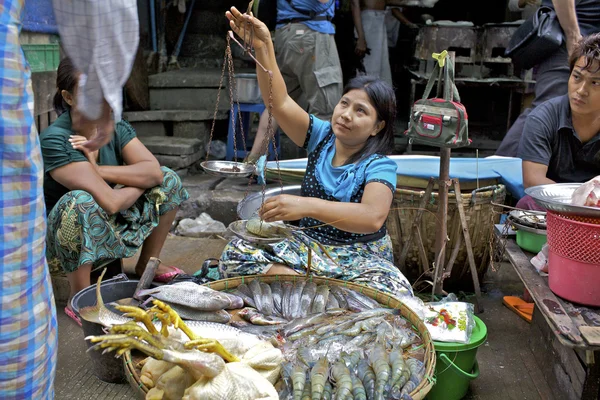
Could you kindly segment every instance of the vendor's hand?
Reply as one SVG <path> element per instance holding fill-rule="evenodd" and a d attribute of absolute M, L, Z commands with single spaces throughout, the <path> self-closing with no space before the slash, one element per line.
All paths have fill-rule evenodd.
<path fill-rule="evenodd" d="M 99 167 L 97 163 L 98 150 L 91 151 L 83 145 L 89 141 L 86 137 L 79 135 L 70 135 L 69 141 L 74 149 L 77 150 L 82 151 L 85 156 L 92 165 L 98 171 Z"/>
<path fill-rule="evenodd" d="M 355 49 L 355 54 L 360 57 L 362 57 L 365 55 L 367 48 L 367 44 L 365 38 L 358 38 L 357 41 Z"/>
<path fill-rule="evenodd" d="M 94 135 L 82 145 L 82 146 L 90 151 L 96 151 L 111 141 L 114 130 L 114 121 L 112 115 L 112 111 L 106 100 L 103 103 L 101 116 L 95 120 L 91 120 L 86 117 L 77 109 L 77 104 L 71 110 L 72 127 L 75 132 L 88 132 L 93 131 Z"/>
<path fill-rule="evenodd" d="M 305 208 L 308 199 L 302 196 L 286 195 L 279 195 L 266 200 L 259 212 L 259 216 L 266 222 L 283 221 L 293 221 L 298 220 L 307 216 Z"/>
<path fill-rule="evenodd" d="M 271 38 L 270 31 L 264 23 L 250 15 L 241 13 L 237 8 L 231 7 L 230 11 L 226 11 L 226 16 L 229 20 L 230 27 L 240 38 L 249 40 L 252 35 L 253 40 L 251 44 L 256 50 L 265 46 L 269 43 L 271 43 Z"/>

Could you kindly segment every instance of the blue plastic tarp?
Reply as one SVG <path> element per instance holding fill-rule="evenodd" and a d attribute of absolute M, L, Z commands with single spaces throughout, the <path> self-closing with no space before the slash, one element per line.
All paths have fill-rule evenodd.
<path fill-rule="evenodd" d="M 518 158 L 492 156 L 485 158 L 451 158 L 450 167 L 450 178 L 457 178 L 461 181 L 474 181 L 478 179 L 499 179 L 514 197 L 519 198 L 524 197 L 524 190 L 522 176 L 522 161 Z M 399 156 L 390 156 L 398 166 L 397 174 L 400 175 L 426 179 L 439 176 L 439 157 L 411 155 Z M 291 169 L 306 170 L 307 158 L 300 159 L 279 161 L 279 168 L 284 169 Z M 265 166 L 269 169 L 277 169 L 276 163 L 272 161 Z"/>

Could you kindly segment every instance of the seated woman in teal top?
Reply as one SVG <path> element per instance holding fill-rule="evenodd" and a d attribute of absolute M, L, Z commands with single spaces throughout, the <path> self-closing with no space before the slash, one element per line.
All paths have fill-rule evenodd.
<path fill-rule="evenodd" d="M 90 273 L 92 268 L 114 259 L 133 257 L 142 248 L 135 272 L 141 276 L 150 257 L 158 257 L 180 204 L 189 197 L 176 173 L 165 167 L 161 168 L 157 160 L 136 137 L 135 131 L 125 120 L 116 124 L 114 137 L 108 144 L 94 152 L 89 152 L 80 146 L 96 132 L 74 132 L 71 128 L 71 106 L 76 103 L 77 86 L 79 74 L 69 59 L 63 59 L 60 64 L 57 73 L 57 92 L 53 101 L 59 118 L 41 134 L 40 139 L 45 170 L 44 191 L 48 217 L 47 240 L 47 260 L 52 271 L 61 268 L 66 273 L 70 286 L 70 296 L 65 312 L 76 320 L 71 308 L 70 299 L 80 290 L 90 285 Z M 181 270 L 160 264 L 155 279 L 167 280 Z"/>

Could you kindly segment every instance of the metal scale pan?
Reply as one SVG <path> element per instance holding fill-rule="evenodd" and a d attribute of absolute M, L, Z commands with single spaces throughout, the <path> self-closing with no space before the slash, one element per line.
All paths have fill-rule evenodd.
<path fill-rule="evenodd" d="M 221 177 L 232 178 L 243 178 L 248 177 L 255 172 L 255 167 L 253 164 L 229 161 L 215 160 L 208 161 L 205 161 L 200 164 L 203 169 L 209 174 Z"/>
<path fill-rule="evenodd" d="M 553 184 L 541 185 L 525 189 L 525 193 L 530 196 L 541 206 L 548 210 L 569 215 L 574 215 L 595 218 L 600 218 L 600 208 L 596 207 L 582 206 L 571 205 L 571 198 L 573 193 L 582 183 L 561 183 L 559 184 Z"/>

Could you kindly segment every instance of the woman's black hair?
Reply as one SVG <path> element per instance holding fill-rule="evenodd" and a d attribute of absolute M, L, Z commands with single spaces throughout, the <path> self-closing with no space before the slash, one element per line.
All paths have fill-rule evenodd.
<path fill-rule="evenodd" d="M 53 105 L 57 114 L 60 115 L 69 110 L 70 106 L 65 102 L 62 95 L 62 91 L 65 90 L 72 94 L 77 83 L 78 75 L 77 70 L 70 58 L 66 57 L 60 61 L 60 63 L 58 67 L 56 84 L 57 90 L 53 100 Z"/>
<path fill-rule="evenodd" d="M 345 164 L 350 164 L 355 163 L 362 159 L 365 159 L 374 154 L 378 154 L 387 155 L 392 153 L 394 148 L 394 125 L 396 117 L 396 98 L 393 88 L 387 83 L 375 77 L 366 75 L 359 75 L 348 82 L 343 91 L 344 94 L 356 89 L 365 91 L 377 113 L 377 122 L 385 121 L 385 127 L 376 135 L 368 138 L 364 147 L 359 151 L 355 153 L 347 160 Z"/>

